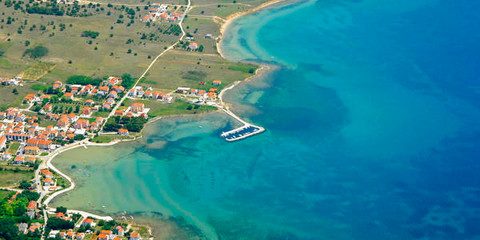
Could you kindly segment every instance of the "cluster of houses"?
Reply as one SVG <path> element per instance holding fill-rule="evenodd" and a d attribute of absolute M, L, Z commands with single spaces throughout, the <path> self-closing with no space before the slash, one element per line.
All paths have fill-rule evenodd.
<path fill-rule="evenodd" d="M 171 22 L 175 22 L 179 21 L 183 18 L 183 14 L 178 13 L 174 12 L 169 12 L 167 11 L 168 7 L 169 6 L 165 4 L 155 3 L 149 8 L 148 12 L 142 19 L 143 22 L 151 22 L 157 20 L 161 20 Z"/>
<path fill-rule="evenodd" d="M 138 98 L 153 99 L 162 101 L 171 102 L 172 98 L 173 97 L 168 94 L 164 94 L 157 91 L 153 91 L 152 87 L 146 88 L 145 88 L 141 86 L 137 86 L 129 90 L 128 95 L 129 97 L 134 98 Z"/>
<path fill-rule="evenodd" d="M 29 224 L 27 223 L 20 223 L 18 227 L 19 232 L 23 234 L 34 233 L 40 233 L 42 232 L 43 224 L 37 222 L 33 222 Z"/>
<path fill-rule="evenodd" d="M 99 130 L 101 126 L 104 121 L 103 117 L 90 118 L 91 110 L 89 107 L 85 107 L 82 111 L 82 114 L 79 116 L 73 113 L 67 114 L 57 114 L 47 113 L 45 119 L 47 120 L 56 121 L 56 127 L 48 126 L 47 129 L 55 129 L 55 131 L 59 131 L 65 135 L 65 140 L 73 139 L 77 135 L 83 135 L 88 132 L 94 132 Z"/>
<path fill-rule="evenodd" d="M 21 77 L 16 77 L 12 78 L 0 78 L 0 84 L 3 85 L 21 86 L 23 86 L 23 81 Z"/>
<path fill-rule="evenodd" d="M 143 103 L 132 103 L 127 109 L 123 110 L 116 110 L 114 114 L 116 116 L 120 116 L 120 117 L 124 116 L 129 117 L 142 117 L 146 119 L 148 118 L 148 111 L 151 109 L 145 108 L 145 107 Z"/>
<path fill-rule="evenodd" d="M 20 233 L 24 234 L 33 233 L 41 233 L 43 225 L 43 224 L 37 222 L 33 222 L 29 224 L 27 223 L 21 223 L 18 225 L 18 229 Z M 36 218 L 38 213 L 37 202 L 32 200 L 28 202 L 26 214 L 30 219 L 34 219 Z M 19 193 L 17 192 L 12 196 L 8 202 L 9 204 L 13 203 L 16 199 Z"/>
<path fill-rule="evenodd" d="M 54 178 L 54 174 L 48 169 L 41 169 L 40 171 L 42 178 L 41 180 L 42 184 L 43 187 L 45 191 L 55 191 L 59 189 L 56 185 L 56 179 Z"/>
<path fill-rule="evenodd" d="M 140 234 L 136 232 L 130 232 L 129 234 L 124 230 L 122 226 L 118 225 L 112 230 L 102 230 L 95 232 L 90 229 L 97 227 L 94 219 L 90 218 L 86 218 L 81 221 L 80 227 L 89 229 L 84 232 L 76 232 L 72 229 L 64 230 L 65 231 L 53 230 L 49 232 L 49 238 L 61 239 L 70 240 L 82 240 L 86 238 L 90 239 L 105 240 L 117 240 L 126 239 L 128 234 L 128 240 L 140 240 L 141 238 Z M 63 219 L 66 216 L 62 213 L 56 213 L 55 217 Z M 67 221 L 71 221 L 71 219 Z"/>
<path fill-rule="evenodd" d="M 37 215 L 37 202 L 32 200 L 30 201 L 29 202 L 27 206 L 26 213 L 26 215 L 31 219 L 35 219 Z M 17 195 L 18 197 L 19 192 L 17 192 L 8 200 L 8 204 L 12 204 L 13 202 L 17 200 Z"/>
<path fill-rule="evenodd" d="M 52 128 L 43 128 L 38 125 L 38 117 L 28 117 L 17 109 L 12 107 L 3 112 L 0 112 L 0 159 L 5 160 L 11 160 L 14 154 L 13 164 L 21 165 L 25 165 L 28 163 L 35 163 L 36 159 L 35 156 L 43 152 L 49 152 L 57 147 L 53 143 L 52 139 L 61 136 L 60 132 Z M 18 150 L 14 153 L 9 154 L 9 153 L 4 152 L 10 142 L 19 142 L 20 144 Z"/>
<path fill-rule="evenodd" d="M 195 102 L 205 102 L 216 101 L 217 99 L 217 94 L 219 93 L 219 89 L 213 87 L 207 90 L 203 90 L 199 89 L 184 87 L 178 87 L 175 93 L 182 94 L 185 96 L 192 97 L 196 99 Z M 211 82 L 213 86 L 219 86 L 223 83 L 219 80 L 215 80 Z M 199 82 L 199 85 L 206 85 L 206 83 L 204 82 Z"/>

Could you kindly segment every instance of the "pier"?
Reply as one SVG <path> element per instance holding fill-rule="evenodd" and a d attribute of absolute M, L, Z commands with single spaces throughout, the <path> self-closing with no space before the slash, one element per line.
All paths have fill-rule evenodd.
<path fill-rule="evenodd" d="M 240 127 L 226 132 L 224 132 L 220 135 L 225 138 L 225 140 L 230 142 L 240 140 L 260 133 L 265 131 L 266 130 L 262 127 L 251 124 L 245 121 L 239 117 L 229 110 L 224 108 L 221 108 L 224 112 L 237 120 L 243 124 L 244 125 Z"/>

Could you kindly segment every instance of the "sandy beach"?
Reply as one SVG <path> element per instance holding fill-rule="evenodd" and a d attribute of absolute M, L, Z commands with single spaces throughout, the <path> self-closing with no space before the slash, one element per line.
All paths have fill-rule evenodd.
<path fill-rule="evenodd" d="M 223 36 L 226 30 L 231 23 L 238 18 L 256 12 L 265 8 L 279 3 L 289 1 L 287 0 L 273 0 L 262 4 L 254 8 L 244 11 L 237 12 L 230 15 L 226 17 L 220 27 L 220 31 L 221 35 L 219 36 L 222 40 L 218 41 L 216 45 L 218 53 L 224 58 L 226 59 L 223 53 L 222 47 L 221 47 L 223 39 Z"/>

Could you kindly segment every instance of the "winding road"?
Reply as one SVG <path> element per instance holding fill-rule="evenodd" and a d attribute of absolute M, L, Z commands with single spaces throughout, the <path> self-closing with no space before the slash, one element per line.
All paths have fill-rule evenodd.
<path fill-rule="evenodd" d="M 45 230 L 48 223 L 48 213 L 54 213 L 56 209 L 54 208 L 48 208 L 48 204 L 56 197 L 61 194 L 65 193 L 74 189 L 76 185 L 74 181 L 67 175 L 55 167 L 51 162 L 54 157 L 63 152 L 79 147 L 85 146 L 88 142 L 89 138 L 58 149 L 50 155 L 41 164 L 35 173 L 35 178 L 37 186 L 37 191 L 39 191 L 41 195 L 37 203 L 43 203 L 43 213 L 45 222 L 41 239 L 44 240 Z M 56 192 L 50 195 L 42 202 L 43 198 L 48 195 L 48 191 L 43 191 L 40 180 L 40 170 L 45 168 L 50 168 L 70 182 L 70 186 L 69 187 Z M 185 37 L 186 33 L 182 24 L 188 11 L 191 10 L 191 0 L 188 0 L 188 3 L 181 19 L 178 24 L 181 29 L 182 33 L 181 37 L 173 44 L 167 48 L 155 57 L 147 68 L 134 84 L 132 88 L 135 88 L 139 82 L 148 72 L 153 66 L 159 58 L 172 49 Z M 84 218 L 89 217 L 109 221 L 114 219 L 110 216 L 102 216 L 79 210 L 68 210 L 68 213 L 79 214 Z M 101 128 L 102 133 L 103 132 L 103 128 L 108 119 L 113 116 L 115 112 L 122 103 L 128 96 L 128 91 L 123 98 L 119 101 L 109 114 Z"/>

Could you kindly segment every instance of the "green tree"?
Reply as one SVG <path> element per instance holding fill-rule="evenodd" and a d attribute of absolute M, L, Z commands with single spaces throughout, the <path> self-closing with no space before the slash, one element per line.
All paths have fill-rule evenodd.
<path fill-rule="evenodd" d="M 56 208 L 56 213 L 61 212 L 65 214 L 67 212 L 67 208 L 62 206 L 60 206 Z"/>
<path fill-rule="evenodd" d="M 15 224 L 15 222 L 13 219 L 9 218 L 1 218 L 0 221 L 0 239 L 17 239 L 18 233 L 18 229 Z"/>
<path fill-rule="evenodd" d="M 31 183 L 25 180 L 24 180 L 20 183 L 19 187 L 22 189 L 26 189 L 30 188 L 31 184 Z"/>
<path fill-rule="evenodd" d="M 32 49 L 28 49 L 24 52 L 23 56 L 28 56 L 34 59 L 40 58 L 46 56 L 48 53 L 48 48 L 47 48 L 43 46 L 38 46 Z"/>

